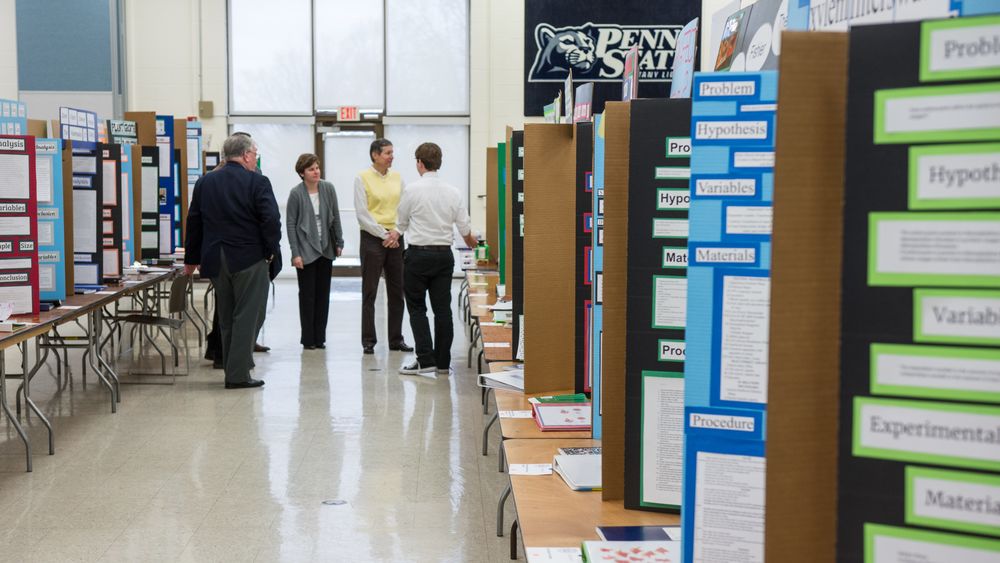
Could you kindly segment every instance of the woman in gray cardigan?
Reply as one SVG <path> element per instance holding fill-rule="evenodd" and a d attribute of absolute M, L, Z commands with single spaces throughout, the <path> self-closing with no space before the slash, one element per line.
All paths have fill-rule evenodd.
<path fill-rule="evenodd" d="M 301 343 L 305 349 L 325 348 L 325 341 L 333 260 L 341 255 L 344 243 L 336 193 L 333 184 L 320 180 L 321 173 L 318 156 L 311 154 L 302 154 L 296 162 L 295 169 L 303 181 L 292 189 L 286 206 L 288 239 L 291 248 L 292 264 L 296 269 L 299 291 L 299 304 L 301 331 Z"/>

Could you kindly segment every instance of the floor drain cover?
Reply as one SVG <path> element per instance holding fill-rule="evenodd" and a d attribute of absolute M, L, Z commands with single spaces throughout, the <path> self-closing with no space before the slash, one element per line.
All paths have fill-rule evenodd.
<path fill-rule="evenodd" d="M 347 501 L 341 500 L 326 500 L 321 502 L 323 505 L 334 506 L 339 506 L 347 504 Z"/>

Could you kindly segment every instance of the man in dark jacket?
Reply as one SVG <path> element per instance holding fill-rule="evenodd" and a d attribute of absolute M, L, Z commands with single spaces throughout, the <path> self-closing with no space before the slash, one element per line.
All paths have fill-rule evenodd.
<path fill-rule="evenodd" d="M 222 334 L 222 350 L 226 388 L 259 387 L 263 381 L 250 378 L 252 356 L 258 323 L 266 302 L 270 270 L 280 268 L 279 243 L 281 235 L 279 210 L 269 181 L 266 177 L 256 172 L 257 146 L 249 136 L 237 134 L 229 137 L 222 147 L 226 163 L 222 168 L 204 176 L 196 183 L 188 214 L 185 250 L 185 271 L 190 274 L 199 268 L 203 277 L 211 278 L 216 292 L 216 302 Z"/>

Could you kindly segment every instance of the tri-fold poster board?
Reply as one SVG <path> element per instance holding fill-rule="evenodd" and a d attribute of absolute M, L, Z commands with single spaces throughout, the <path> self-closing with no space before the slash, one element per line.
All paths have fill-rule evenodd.
<path fill-rule="evenodd" d="M 12 304 L 14 314 L 37 314 L 39 310 L 37 233 L 36 164 L 35 138 L 30 136 L 12 136 L 2 135 L 0 139 L 0 302 L 8 302 Z"/>
<path fill-rule="evenodd" d="M 63 141 L 59 139 L 35 138 L 36 153 L 35 164 L 36 173 L 37 213 L 38 221 L 37 230 L 39 281 L 39 299 L 43 301 L 61 301 L 67 297 L 67 290 L 65 260 L 65 216 L 63 184 Z"/>
<path fill-rule="evenodd" d="M 996 48 L 1000 16 L 852 28 L 850 35 L 844 232 L 837 560 L 846 561 L 924 561 L 1000 561 L 1000 169 L 1000 63 Z"/>
<path fill-rule="evenodd" d="M 71 169 L 73 192 L 73 255 L 74 285 L 79 286 L 96 286 L 102 283 L 104 260 L 102 240 L 102 218 L 104 182 L 104 160 L 97 141 L 97 118 L 94 112 L 62 107 L 60 111 L 61 138 L 71 140 Z"/>

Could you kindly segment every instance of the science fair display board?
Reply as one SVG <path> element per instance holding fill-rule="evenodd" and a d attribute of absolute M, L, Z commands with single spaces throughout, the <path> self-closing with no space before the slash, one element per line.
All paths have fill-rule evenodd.
<path fill-rule="evenodd" d="M 4 136 L 0 137 L 0 302 L 10 303 L 13 314 L 37 314 L 39 310 L 38 257 L 37 250 L 37 227 L 35 138 L 30 136 Z"/>
<path fill-rule="evenodd" d="M 593 306 L 591 292 L 592 280 L 591 271 L 593 223 L 593 155 L 594 127 L 592 122 L 579 122 L 574 127 L 574 141 L 576 146 L 575 179 L 576 240 L 575 257 L 575 352 L 574 356 L 575 390 L 590 393 L 592 388 L 589 362 L 590 328 Z"/>
<path fill-rule="evenodd" d="M 136 190 L 135 171 L 140 167 L 132 163 L 141 156 L 141 151 L 138 147 L 138 138 L 137 125 L 134 121 L 116 120 L 108 120 L 108 127 L 109 136 L 112 144 L 117 144 L 121 146 L 121 154 L 120 171 L 122 188 L 121 195 L 120 225 L 122 242 L 122 265 L 127 266 L 131 265 L 137 256 L 135 251 L 136 231 L 135 227 L 136 221 Z"/>
<path fill-rule="evenodd" d="M 27 111 L 26 104 L 15 100 L 0 99 L 0 134 L 5 135 L 28 135 L 28 130 Z"/>
<path fill-rule="evenodd" d="M 136 176 L 141 194 L 140 202 L 141 216 L 140 231 L 139 235 L 141 256 L 142 260 L 157 260 L 160 255 L 160 239 L 162 234 L 160 212 L 160 193 L 159 180 L 161 151 L 155 146 L 142 146 L 141 152 L 140 173 Z"/>
<path fill-rule="evenodd" d="M 102 264 L 102 280 L 109 281 L 120 279 L 122 275 L 122 202 L 123 198 L 122 177 L 120 173 L 122 145 L 99 143 L 98 148 L 101 157 L 102 175 L 101 202 L 101 242 Z"/>
<path fill-rule="evenodd" d="M 591 298 L 592 304 L 590 330 L 590 369 L 592 408 L 592 433 L 595 440 L 601 439 L 602 431 L 602 381 L 603 307 L 604 204 L 605 191 L 604 186 L 605 123 L 603 114 L 595 114 L 594 121 L 593 191 L 593 219 L 591 273 Z"/>
<path fill-rule="evenodd" d="M 691 101 L 687 99 L 649 99 L 631 101 L 627 256 L 628 266 L 626 317 L 626 407 L 625 508 L 679 512 L 681 506 L 684 429 L 684 375 L 687 292 L 689 187 L 691 147 Z"/>
<path fill-rule="evenodd" d="M 763 561 L 764 534 L 765 440 L 764 425 L 767 400 L 770 286 L 770 242 L 772 213 L 775 115 L 777 96 L 777 72 L 769 71 L 750 73 L 695 73 L 691 125 L 690 229 L 688 247 L 688 297 L 685 335 L 686 357 L 684 369 L 685 427 L 683 523 L 685 560 Z"/>
<path fill-rule="evenodd" d="M 176 209 L 179 204 L 176 195 L 176 162 L 174 140 L 174 120 L 172 116 L 156 115 L 156 146 L 159 150 L 158 167 L 159 207 L 159 255 L 166 255 L 171 254 L 177 243 L 176 232 L 178 223 L 175 217 L 180 215 Z"/>
<path fill-rule="evenodd" d="M 1000 16 L 856 27 L 850 31 L 844 223 L 838 524 L 837 561 L 881 563 L 928 561 L 986 562 L 1000 560 L 1000 80 Z"/>
<path fill-rule="evenodd" d="M 67 293 L 65 258 L 65 218 L 62 163 L 63 141 L 59 139 L 36 138 L 35 174 L 37 210 L 37 224 L 39 299 L 43 301 L 60 301 L 66 299 Z"/>
<path fill-rule="evenodd" d="M 511 275 L 507 286 L 511 287 L 512 309 L 512 331 L 514 335 L 519 335 L 523 329 L 524 319 L 524 187 L 525 172 L 524 167 L 524 131 L 509 131 L 507 144 L 510 149 L 510 169 L 508 179 L 510 198 L 510 219 L 507 229 L 511 255 L 509 267 Z M 523 357 L 525 351 L 520 348 L 521 342 L 515 337 L 512 344 L 514 357 Z"/>
<path fill-rule="evenodd" d="M 97 141 L 97 113 L 73 108 L 60 107 L 60 129 L 62 138 L 71 141 L 72 160 L 71 165 L 73 200 L 73 276 L 75 286 L 84 290 L 91 289 L 100 284 L 103 276 L 103 256 L 100 235 L 102 231 L 101 215 L 102 211 L 103 173 L 102 157 Z"/>

